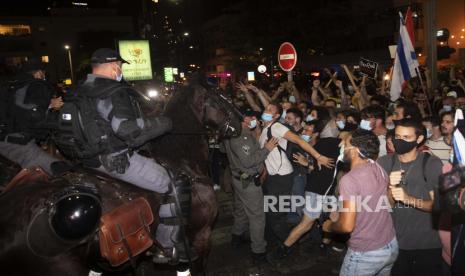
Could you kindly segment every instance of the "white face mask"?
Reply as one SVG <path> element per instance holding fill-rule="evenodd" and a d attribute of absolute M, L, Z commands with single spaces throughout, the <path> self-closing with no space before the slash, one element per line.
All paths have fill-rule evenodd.
<path fill-rule="evenodd" d="M 391 130 L 395 128 L 395 124 L 387 124 L 386 127 L 386 129 Z"/>
<path fill-rule="evenodd" d="M 361 123 L 360 124 L 360 128 L 366 130 L 371 131 L 372 129 L 370 121 L 362 119 Z"/>
<path fill-rule="evenodd" d="M 120 66 L 118 66 L 119 70 L 121 73 L 119 74 L 118 75 L 116 70 L 115 72 L 116 76 L 116 81 L 120 82 L 122 79 L 123 78 L 122 69 Z"/>

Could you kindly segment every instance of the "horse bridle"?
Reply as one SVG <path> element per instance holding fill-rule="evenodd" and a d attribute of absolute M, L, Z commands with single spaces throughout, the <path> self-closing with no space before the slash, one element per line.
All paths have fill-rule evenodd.
<path fill-rule="evenodd" d="M 232 121 L 235 115 L 239 116 L 240 120 L 243 117 L 240 111 L 234 106 L 232 102 L 223 95 L 222 94 L 216 95 L 211 92 L 207 90 L 207 94 L 208 98 L 205 102 L 202 111 L 203 115 L 201 119 L 200 119 L 203 124 L 206 125 L 206 120 L 205 116 L 207 107 L 214 107 L 209 103 L 208 99 L 211 99 L 211 96 L 218 96 L 221 100 L 217 102 L 223 110 L 224 110 L 226 114 L 225 119 L 220 123 L 224 125 L 219 131 L 223 130 L 225 134 L 230 130 L 232 132 L 236 131 L 236 127 L 232 126 Z M 207 131 L 200 131 L 198 132 L 173 132 L 169 134 L 176 135 L 207 135 L 211 133 Z M 230 105 L 228 107 L 226 103 Z"/>

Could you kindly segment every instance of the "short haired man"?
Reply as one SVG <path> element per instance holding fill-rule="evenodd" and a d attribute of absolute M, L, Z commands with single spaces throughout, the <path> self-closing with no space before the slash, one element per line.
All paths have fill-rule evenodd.
<path fill-rule="evenodd" d="M 367 107 L 361 111 L 362 120 L 359 126 L 363 129 L 371 131 L 377 136 L 380 141 L 379 157 L 386 155 L 387 152 L 386 147 L 386 136 L 387 130 L 384 123 L 385 121 L 385 110 L 381 106 L 377 105 Z"/>
<path fill-rule="evenodd" d="M 434 219 L 432 213 L 435 195 L 442 170 L 442 161 L 435 156 L 419 152 L 418 148 L 424 140 L 424 129 L 420 122 L 410 119 L 406 119 L 398 122 L 395 129 L 395 136 L 393 140 L 395 154 L 382 157 L 377 161 L 390 176 L 390 192 L 391 202 L 394 206 L 392 214 L 399 246 L 399 255 L 392 270 L 392 275 L 441 275 L 442 260 L 441 255 L 441 245 L 438 232 L 433 223 Z"/>
<path fill-rule="evenodd" d="M 323 230 L 328 232 L 351 233 L 348 245 L 348 249 L 339 275 L 349 276 L 356 275 L 389 275 L 398 253 L 398 247 L 392 219 L 389 213 L 390 208 L 387 189 L 388 177 L 384 170 L 373 160 L 378 156 L 379 146 L 379 140 L 372 132 L 358 128 L 342 142 L 341 154 L 343 162 L 350 166 L 350 171 L 340 179 L 339 192 L 342 200 L 343 210 L 340 211 L 338 220 L 334 222 L 327 220 L 323 225 Z"/>
<path fill-rule="evenodd" d="M 248 232 L 250 237 L 254 263 L 259 263 L 265 259 L 266 246 L 267 246 L 264 235 L 265 231 L 265 214 L 263 210 L 263 192 L 261 186 L 256 182 L 263 169 L 263 163 L 269 154 L 276 146 L 278 141 L 277 138 L 272 138 L 261 148 L 254 132 L 257 126 L 257 115 L 252 111 L 245 111 L 242 126 L 242 131 L 240 136 L 222 141 L 227 155 L 232 175 L 232 181 L 234 197 L 233 215 L 234 221 L 232 228 L 232 238 L 231 243 L 233 248 L 237 247 L 243 240 L 248 238 L 243 236 Z"/>
<path fill-rule="evenodd" d="M 259 139 L 260 145 L 264 147 L 269 138 L 268 135 L 269 131 L 272 137 L 278 138 L 278 144 L 277 148 L 273 149 L 266 159 L 265 163 L 268 174 L 264 188 L 265 195 L 272 196 L 279 201 L 280 196 L 290 196 L 293 183 L 293 167 L 285 152 L 289 142 L 295 143 L 301 148 L 313 156 L 317 161 L 319 166 L 324 165 L 322 166 L 333 167 L 333 161 L 317 152 L 311 145 L 278 121 L 281 116 L 281 107 L 277 104 L 271 103 L 266 108 L 261 118 L 264 123 L 264 128 Z M 279 240 L 284 241 L 288 234 L 289 228 L 286 222 L 286 214 L 278 210 L 275 212 L 268 210 L 267 217 L 269 225 L 273 233 Z"/>

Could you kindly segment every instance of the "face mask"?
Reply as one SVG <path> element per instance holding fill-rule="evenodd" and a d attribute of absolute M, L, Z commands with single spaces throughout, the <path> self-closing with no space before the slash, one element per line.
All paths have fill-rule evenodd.
<path fill-rule="evenodd" d="M 116 81 L 120 82 L 122 79 L 123 77 L 122 70 L 118 65 L 118 69 L 119 68 L 121 73 L 119 74 L 116 73 L 117 71 L 115 73 L 116 75 Z"/>
<path fill-rule="evenodd" d="M 285 110 L 283 110 L 281 117 L 281 119 L 285 119 L 287 111 Z"/>
<path fill-rule="evenodd" d="M 343 121 L 336 121 L 337 127 L 341 130 L 345 128 L 345 122 Z"/>
<path fill-rule="evenodd" d="M 311 140 L 311 136 L 302 134 L 301 137 L 305 142 L 309 142 Z"/>
<path fill-rule="evenodd" d="M 449 105 L 444 105 L 443 107 L 444 111 L 446 111 L 447 112 L 452 110 L 452 107 Z"/>
<path fill-rule="evenodd" d="M 266 122 L 269 122 L 273 120 L 273 116 L 272 115 L 267 113 L 263 113 L 261 117 L 262 120 Z"/>
<path fill-rule="evenodd" d="M 432 136 L 433 134 L 431 130 L 429 129 L 425 130 L 427 131 L 427 136 L 426 134 L 427 138 L 433 137 Z"/>
<path fill-rule="evenodd" d="M 416 148 L 418 142 L 414 141 L 409 142 L 402 139 L 395 139 L 397 138 L 393 139 L 393 143 L 395 150 L 396 153 L 399 154 L 404 154 L 409 152 L 415 148 Z"/>
<path fill-rule="evenodd" d="M 315 120 L 315 118 L 310 114 L 306 117 L 306 121 L 309 122 Z"/>
<path fill-rule="evenodd" d="M 366 120 L 363 119 L 360 124 L 360 128 L 366 130 L 370 131 L 372 130 L 371 126 L 370 121 Z"/>
<path fill-rule="evenodd" d="M 386 127 L 388 130 L 391 130 L 395 128 L 395 124 L 393 123 L 391 124 L 387 124 Z"/>
<path fill-rule="evenodd" d="M 251 121 L 250 122 L 248 127 L 251 129 L 254 129 L 257 125 L 257 120 L 255 119 Z"/>
<path fill-rule="evenodd" d="M 296 99 L 295 96 L 291 95 L 290 97 L 289 95 L 289 102 L 294 103 L 296 103 Z"/>

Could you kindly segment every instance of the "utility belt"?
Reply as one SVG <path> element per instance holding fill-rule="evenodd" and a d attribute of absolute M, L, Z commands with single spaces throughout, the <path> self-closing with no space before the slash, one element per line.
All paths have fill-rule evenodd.
<path fill-rule="evenodd" d="M 129 158 L 133 155 L 133 151 L 131 150 L 125 150 L 122 152 L 103 155 L 99 155 L 98 158 L 102 166 L 109 172 L 111 172 L 115 171 L 120 174 L 124 174 L 127 169 L 128 169 L 130 165 Z"/>
<path fill-rule="evenodd" d="M 31 135 L 23 133 L 12 133 L 10 134 L 0 134 L 0 140 L 5 142 L 10 143 L 22 145 L 25 145 L 29 143 L 33 138 Z"/>
<path fill-rule="evenodd" d="M 260 178 L 261 174 L 259 173 L 253 174 L 249 174 L 244 172 L 238 171 L 236 175 L 236 173 L 232 173 L 233 178 L 242 182 L 243 189 L 244 188 L 246 188 L 252 181 L 256 187 L 257 185 L 257 187 L 261 185 Z"/>

